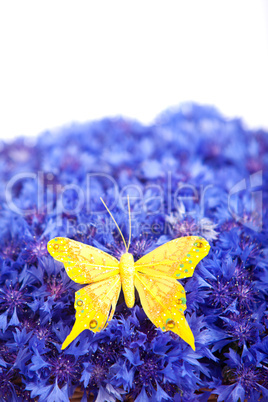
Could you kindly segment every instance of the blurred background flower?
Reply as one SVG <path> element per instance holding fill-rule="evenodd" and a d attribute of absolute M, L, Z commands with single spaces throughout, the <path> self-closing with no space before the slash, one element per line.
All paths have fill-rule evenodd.
<path fill-rule="evenodd" d="M 263 179 L 258 188 L 262 193 L 263 211 L 267 207 L 266 178 L 267 154 L 258 151 L 268 146 L 267 133 L 261 130 L 248 130 L 238 120 L 226 119 L 214 109 L 191 104 L 159 115 L 156 124 L 146 126 L 126 119 L 104 119 L 88 124 L 77 124 L 59 131 L 57 135 L 48 132 L 38 138 L 31 151 L 31 157 L 25 166 L 27 177 L 21 175 L 10 191 L 12 198 L 6 197 L 1 212 L 0 340 L 1 356 L 0 362 L 1 398 L 7 400 L 69 401 L 77 388 L 81 390 L 81 400 L 86 401 L 90 396 L 97 401 L 133 400 L 138 401 L 184 401 L 207 400 L 218 394 L 218 401 L 256 400 L 267 397 L 267 291 L 268 286 L 267 255 L 267 220 L 264 212 L 261 222 L 257 220 L 249 227 L 256 200 L 251 204 L 244 203 L 244 191 L 233 194 L 248 213 L 244 221 L 244 212 L 229 205 L 230 192 L 239 180 L 252 178 L 252 171 L 248 169 L 248 148 L 244 145 L 254 140 L 256 144 L 255 153 L 251 152 L 251 157 L 261 163 L 264 170 L 256 172 Z M 187 319 L 196 339 L 196 352 L 175 334 L 156 329 L 144 314 L 138 298 L 134 309 L 127 309 L 121 296 L 114 318 L 105 330 L 95 335 L 86 330 L 65 350 L 61 352 L 61 345 L 73 325 L 74 317 L 74 293 L 80 287 L 69 279 L 62 264 L 53 260 L 46 250 L 46 242 L 55 236 L 66 236 L 105 250 L 119 258 L 124 251 L 124 246 L 111 220 L 100 211 L 99 197 L 103 196 L 110 207 L 114 202 L 117 186 L 131 195 L 133 234 L 130 250 L 136 259 L 168 240 L 185 235 L 203 235 L 211 244 L 211 252 L 197 267 L 192 278 L 183 281 L 187 295 Z M 199 130 L 203 120 L 216 122 L 226 140 L 220 147 L 221 162 L 210 155 L 209 146 L 213 140 L 216 147 L 221 138 L 215 136 L 213 131 Z M 16 140 L 2 149 L 2 185 L 8 184 L 6 177 L 15 177 L 21 171 L 20 164 L 14 164 L 11 171 L 7 163 L 9 151 L 18 144 Z M 114 215 L 126 238 L 128 233 L 123 193 L 113 208 Z M 236 149 L 230 150 L 230 143 L 238 140 L 243 151 L 237 160 Z M 86 193 L 90 174 L 90 207 L 78 191 Z M 150 136 L 150 159 L 143 148 L 148 132 Z M 59 164 L 71 148 L 73 157 L 65 166 Z M 41 172 L 53 172 L 53 184 L 45 180 Z M 186 136 L 182 129 L 186 125 L 194 135 Z M 165 134 L 167 129 L 173 135 L 172 145 Z M 167 155 L 172 162 L 172 170 L 166 166 Z M 206 197 L 200 195 L 206 185 Z M 138 188 L 141 197 L 133 197 Z M 197 175 L 193 166 L 199 166 Z M 35 174 L 29 181 L 29 173 Z"/>

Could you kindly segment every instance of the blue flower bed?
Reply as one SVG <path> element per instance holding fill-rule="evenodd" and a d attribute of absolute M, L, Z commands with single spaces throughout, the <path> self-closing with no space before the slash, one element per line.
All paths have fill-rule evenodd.
<path fill-rule="evenodd" d="M 0 268 L 0 401 L 69 401 L 77 387 L 82 389 L 84 402 L 91 393 L 96 401 L 207 401 L 212 394 L 224 402 L 268 400 L 268 330 L 267 307 L 268 276 L 267 261 L 267 195 L 268 133 L 262 130 L 248 130 L 239 119 L 226 119 L 213 108 L 187 104 L 180 108 L 165 112 L 156 119 L 155 124 L 147 126 L 123 118 L 102 120 L 86 124 L 74 124 L 55 133 L 46 132 L 34 143 L 22 138 L 1 146 Z M 136 259 L 158 246 L 174 238 L 189 235 L 201 235 L 209 241 L 212 249 L 196 268 L 193 277 L 181 281 L 187 293 L 186 317 L 195 337 L 196 352 L 174 333 L 155 328 L 143 312 L 137 296 L 135 308 L 128 310 L 121 295 L 113 319 L 106 329 L 96 334 L 86 330 L 63 352 L 60 347 L 74 324 L 74 292 L 81 287 L 69 279 L 62 264 L 47 254 L 46 244 L 52 237 L 65 236 L 99 248 L 119 258 L 124 251 L 122 240 L 99 199 L 103 196 L 127 240 L 128 236 L 127 194 L 131 195 L 132 225 L 133 232 L 130 251 Z"/>

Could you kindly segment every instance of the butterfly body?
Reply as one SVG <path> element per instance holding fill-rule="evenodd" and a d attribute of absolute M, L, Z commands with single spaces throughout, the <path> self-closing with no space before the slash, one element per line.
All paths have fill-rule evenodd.
<path fill-rule="evenodd" d="M 134 259 L 132 254 L 128 253 L 124 253 L 121 257 L 120 259 L 119 266 L 119 272 L 121 280 L 123 293 L 124 293 L 124 296 L 127 307 L 131 308 L 134 306 L 135 300 L 134 276 L 135 274 Z"/>

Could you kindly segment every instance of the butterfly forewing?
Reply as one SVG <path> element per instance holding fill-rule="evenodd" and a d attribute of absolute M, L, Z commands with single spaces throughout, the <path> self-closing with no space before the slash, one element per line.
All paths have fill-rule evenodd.
<path fill-rule="evenodd" d="M 121 282 L 119 274 L 108 279 L 88 285 L 76 292 L 75 297 L 76 320 L 71 332 L 62 345 L 62 349 L 66 348 L 83 330 L 88 329 L 94 332 L 98 332 L 104 328 L 108 321 L 112 319 L 120 292 L 121 288 Z"/>
<path fill-rule="evenodd" d="M 165 331 L 171 330 L 177 334 L 195 350 L 194 338 L 191 330 L 185 318 L 183 313 L 186 308 L 186 299 L 185 292 L 181 284 L 176 281 L 175 279 L 166 277 L 156 277 L 136 272 L 135 277 L 135 287 L 137 288 L 142 306 L 149 319 L 152 321 L 155 326 L 160 328 Z"/>
<path fill-rule="evenodd" d="M 196 236 L 188 236 L 173 240 L 157 248 L 144 256 L 135 263 L 135 270 L 142 273 L 163 276 L 172 277 L 177 279 L 181 279 L 192 276 L 196 265 L 208 254 L 210 247 L 208 243 L 204 238 Z"/>
<path fill-rule="evenodd" d="M 118 274 L 119 272 L 118 265 L 119 263 L 117 259 L 98 249 L 82 243 L 66 238 L 58 237 L 49 241 L 47 246 L 48 250 L 52 257 L 64 264 L 68 276 L 74 281 L 81 284 L 86 284 L 105 279 Z"/>

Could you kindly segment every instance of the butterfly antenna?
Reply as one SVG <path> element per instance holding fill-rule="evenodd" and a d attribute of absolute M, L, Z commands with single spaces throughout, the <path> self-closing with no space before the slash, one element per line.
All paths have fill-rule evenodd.
<path fill-rule="evenodd" d="M 112 214 L 105 203 L 101 197 L 100 198 L 106 209 L 110 215 L 114 222 L 123 240 L 124 245 L 126 249 L 126 252 L 128 252 L 128 248 L 126 244 L 125 240 L 121 231 L 117 223 Z"/>
<path fill-rule="evenodd" d="M 127 197 L 128 201 L 128 205 L 129 219 L 129 238 L 128 242 L 127 251 L 129 250 L 131 239 L 131 216 L 130 207 L 129 194 Z"/>

